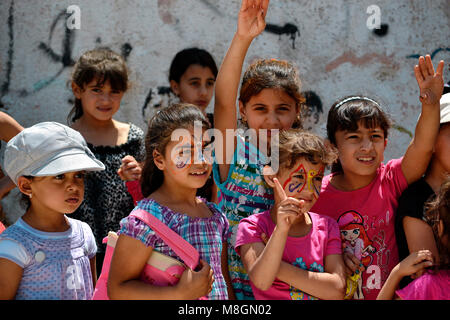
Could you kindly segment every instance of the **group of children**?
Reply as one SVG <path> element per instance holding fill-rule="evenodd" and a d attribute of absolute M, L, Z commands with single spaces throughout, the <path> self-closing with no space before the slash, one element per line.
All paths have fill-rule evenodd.
<path fill-rule="evenodd" d="M 330 109 L 327 121 L 327 140 L 301 129 L 303 99 L 298 71 L 290 62 L 271 59 L 258 60 L 250 65 L 240 81 L 244 59 L 251 43 L 264 29 L 269 0 L 243 0 L 239 14 L 237 30 L 219 70 L 208 52 L 196 49 L 181 51 L 173 61 L 169 81 L 180 102 L 159 110 L 148 123 L 147 134 L 131 123 L 121 123 L 113 118 L 128 87 L 128 74 L 124 59 L 110 50 L 95 50 L 84 53 L 74 67 L 71 83 L 76 103 L 69 117 L 70 127 L 47 121 L 19 131 L 7 143 L 3 169 L 22 193 L 27 208 L 26 213 L 0 235 L 0 299 L 92 299 L 100 270 L 110 267 L 107 288 L 109 299 L 287 299 L 298 300 L 321 299 L 449 299 L 449 240 L 450 104 L 440 99 L 443 92 L 443 61 L 434 69 L 430 56 L 421 57 L 414 70 L 419 89 L 422 108 L 413 139 L 402 158 L 383 163 L 390 122 L 381 105 L 369 97 L 354 95 L 339 100 Z M 173 249 L 148 225 L 129 213 L 144 209 L 189 242 L 200 254 L 198 268 L 187 268 L 173 286 L 158 286 L 142 282 L 140 275 L 154 250 L 179 260 Z M 109 231 L 118 231 L 119 236 L 110 265 L 103 264 L 104 248 L 102 241 Z M 205 109 L 214 94 L 215 87 L 214 115 L 207 115 Z M 436 199 L 429 206 L 426 200 L 434 194 Z M 239 104 L 240 124 L 236 110 L 236 100 Z M 399 283 L 409 275 L 411 283 Z M 323 176 L 328 165 L 332 174 Z"/>

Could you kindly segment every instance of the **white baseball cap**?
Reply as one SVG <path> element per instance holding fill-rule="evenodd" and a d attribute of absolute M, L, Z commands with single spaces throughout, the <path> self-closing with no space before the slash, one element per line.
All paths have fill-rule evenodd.
<path fill-rule="evenodd" d="M 442 96 L 440 100 L 440 124 L 450 122 L 450 93 L 449 93 L 442 95 Z"/>
<path fill-rule="evenodd" d="M 89 149 L 85 140 L 79 132 L 57 122 L 42 122 L 23 130 L 8 142 L 4 154 L 4 170 L 16 185 L 20 176 L 55 176 L 66 172 L 83 171 L 100 171 L 105 169 L 104 164 L 95 158 L 94 154 Z"/>

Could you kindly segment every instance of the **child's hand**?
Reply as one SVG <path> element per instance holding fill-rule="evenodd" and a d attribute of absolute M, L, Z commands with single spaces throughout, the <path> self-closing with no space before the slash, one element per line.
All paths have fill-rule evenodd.
<path fill-rule="evenodd" d="M 265 20 L 269 3 L 269 0 L 243 0 L 240 10 L 238 18 L 238 24 L 237 33 L 239 36 L 247 38 L 248 37 L 252 39 L 258 36 L 264 30 L 266 25 Z"/>
<path fill-rule="evenodd" d="M 433 264 L 433 259 L 431 251 L 427 250 L 423 250 L 411 253 L 410 255 L 400 262 L 397 266 L 399 275 L 403 277 L 411 275 L 419 272 L 423 272 L 426 267 L 431 267 Z"/>
<path fill-rule="evenodd" d="M 117 172 L 121 179 L 125 181 L 133 181 L 138 180 L 140 179 L 142 170 L 140 165 L 133 156 L 127 155 L 122 159 L 122 163 L 120 167 Z"/>
<path fill-rule="evenodd" d="M 275 186 L 274 191 L 277 198 L 281 200 L 277 206 L 277 227 L 283 230 L 288 230 L 299 215 L 303 214 L 303 207 L 305 202 L 291 197 L 288 197 L 280 184 L 277 178 L 273 179 Z"/>
<path fill-rule="evenodd" d="M 419 64 L 414 67 L 414 71 L 416 79 L 420 89 L 420 100 L 422 104 L 429 105 L 438 104 L 443 92 L 444 83 L 443 76 L 444 61 L 442 59 L 439 63 L 435 72 L 431 59 L 430 55 L 426 55 L 426 57 L 421 56 L 419 59 Z"/>
<path fill-rule="evenodd" d="M 361 262 L 355 255 L 347 251 L 344 251 L 343 256 L 344 261 L 345 265 L 345 271 L 347 276 L 350 276 L 356 272 L 363 272 L 365 269 L 364 265 Z"/>
<path fill-rule="evenodd" d="M 183 273 L 177 286 L 179 286 L 181 291 L 184 296 L 183 300 L 184 299 L 197 299 L 210 293 L 211 292 L 214 279 L 213 271 L 210 267 L 204 260 L 200 260 L 200 270 L 196 272 L 190 269 L 186 269 Z"/>

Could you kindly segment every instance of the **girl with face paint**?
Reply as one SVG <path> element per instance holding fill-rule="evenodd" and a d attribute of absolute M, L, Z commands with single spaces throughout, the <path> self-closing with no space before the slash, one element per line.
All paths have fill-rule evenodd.
<path fill-rule="evenodd" d="M 175 104 L 156 113 L 149 123 L 145 146 L 146 154 L 140 185 L 144 198 L 138 202 L 136 208 L 144 210 L 152 214 L 194 246 L 200 254 L 201 261 L 197 270 L 187 269 L 182 275 L 178 283 L 172 287 L 160 287 L 143 283 L 138 278 L 153 249 L 179 260 L 177 255 L 170 248 L 151 228 L 139 220 L 131 216 L 124 218 L 120 223 L 119 237 L 111 263 L 108 285 L 108 294 L 111 299 L 177 299 L 182 300 L 197 299 L 206 295 L 208 299 L 227 300 L 230 296 L 228 290 L 231 286 L 227 272 L 221 272 L 227 269 L 226 251 L 223 245 L 228 236 L 228 220 L 215 204 L 197 196 L 197 190 L 205 184 L 211 172 L 212 166 L 212 145 L 206 131 L 211 127 L 202 111 L 194 105 L 186 104 Z"/>
<path fill-rule="evenodd" d="M 294 300 L 331 299 L 342 299 L 345 291 L 345 273 L 338 224 L 332 219 L 309 211 L 318 198 L 325 167 L 336 159 L 336 152 L 328 149 L 321 138 L 311 133 L 293 129 L 280 133 L 279 148 L 279 171 L 275 174 L 268 165 L 264 169 L 264 179 L 274 189 L 275 203 L 272 209 L 243 219 L 239 224 L 236 239 L 236 252 L 240 255 L 250 279 L 251 286 L 256 299 L 290 299 Z M 265 243 L 263 234 L 270 239 Z"/>

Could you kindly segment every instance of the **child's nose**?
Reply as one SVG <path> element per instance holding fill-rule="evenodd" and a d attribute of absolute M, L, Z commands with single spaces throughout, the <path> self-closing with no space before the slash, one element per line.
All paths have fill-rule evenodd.
<path fill-rule="evenodd" d="M 371 139 L 369 138 L 364 138 L 362 142 L 361 149 L 365 150 L 369 150 L 373 147 L 373 143 Z"/>
<path fill-rule="evenodd" d="M 267 114 L 266 121 L 270 128 L 277 128 L 280 121 L 279 120 L 278 116 L 273 112 L 271 112 Z"/>

